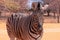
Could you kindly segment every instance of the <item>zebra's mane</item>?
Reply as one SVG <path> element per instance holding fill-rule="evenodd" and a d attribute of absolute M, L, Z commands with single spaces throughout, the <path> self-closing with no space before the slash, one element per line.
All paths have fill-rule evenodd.
<path fill-rule="evenodd" d="M 25 17 L 32 15 L 32 13 L 13 13 L 13 15 L 17 15 Z"/>

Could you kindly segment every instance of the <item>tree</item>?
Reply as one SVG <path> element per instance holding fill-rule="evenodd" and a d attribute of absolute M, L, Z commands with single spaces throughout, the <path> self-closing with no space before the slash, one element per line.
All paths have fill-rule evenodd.
<path fill-rule="evenodd" d="M 10 11 L 15 12 L 20 8 L 20 7 L 18 3 L 13 1 L 14 0 L 5 0 L 5 5 Z"/>

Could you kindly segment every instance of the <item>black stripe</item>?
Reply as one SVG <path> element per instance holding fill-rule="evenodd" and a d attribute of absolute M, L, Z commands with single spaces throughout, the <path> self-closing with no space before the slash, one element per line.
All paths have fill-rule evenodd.
<path fill-rule="evenodd" d="M 32 26 L 31 28 L 35 33 L 36 31 Z"/>
<path fill-rule="evenodd" d="M 32 33 L 38 35 L 30 29 L 32 29 L 31 23 L 30 21 L 29 27 L 29 31 Z M 35 30 L 34 29 L 34 31 L 35 31 Z"/>
<path fill-rule="evenodd" d="M 10 17 L 8 17 L 7 22 L 8 23 L 10 23 Z"/>

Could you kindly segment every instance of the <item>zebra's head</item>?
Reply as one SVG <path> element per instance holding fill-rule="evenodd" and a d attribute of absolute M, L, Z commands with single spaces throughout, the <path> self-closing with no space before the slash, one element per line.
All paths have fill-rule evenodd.
<path fill-rule="evenodd" d="M 40 10 L 44 2 L 42 1 L 44 0 L 28 0 L 26 5 L 28 10 L 31 9 L 35 10 L 39 8 Z M 38 8 L 36 7 L 39 6 Z"/>
<path fill-rule="evenodd" d="M 32 8 L 33 12 L 31 16 L 31 20 L 30 25 L 31 23 L 30 27 L 30 31 L 36 34 L 41 35 L 43 30 L 43 26 L 42 28 L 43 24 L 43 11 L 41 9 L 41 2 L 33 2 L 32 4 Z"/>
<path fill-rule="evenodd" d="M 43 29 L 42 25 L 43 27 L 43 16 L 42 12 L 36 11 L 34 12 L 33 13 L 31 16 L 30 28 L 30 31 L 33 31 L 33 33 L 41 35 Z"/>

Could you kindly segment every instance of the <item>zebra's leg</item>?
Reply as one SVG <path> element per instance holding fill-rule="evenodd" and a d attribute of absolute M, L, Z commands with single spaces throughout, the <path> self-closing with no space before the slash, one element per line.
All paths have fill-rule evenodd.
<path fill-rule="evenodd" d="M 15 37 L 10 37 L 10 40 L 15 40 Z"/>
<path fill-rule="evenodd" d="M 15 40 L 15 36 L 13 36 L 13 34 L 8 31 L 7 30 L 8 34 L 8 35 L 10 39 L 11 40 Z"/>
<path fill-rule="evenodd" d="M 9 35 L 10 40 L 15 40 L 15 37 L 13 35 Z"/>
<path fill-rule="evenodd" d="M 17 37 L 16 40 L 19 40 Z"/>

